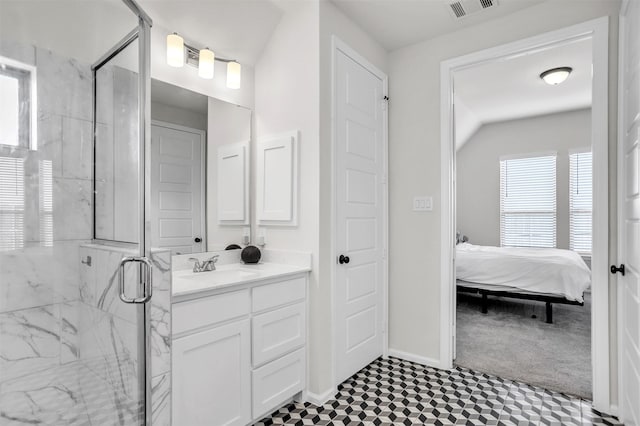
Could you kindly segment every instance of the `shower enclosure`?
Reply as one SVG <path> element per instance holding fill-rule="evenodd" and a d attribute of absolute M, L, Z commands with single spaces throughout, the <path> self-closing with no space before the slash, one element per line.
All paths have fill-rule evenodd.
<path fill-rule="evenodd" d="M 4 2 L 0 3 L 0 193 L 0 425 L 44 424 L 49 425 L 112 425 L 169 424 L 162 402 L 153 401 L 152 388 L 168 392 L 167 376 L 152 372 L 152 358 L 166 363 L 167 348 L 162 345 L 163 303 L 168 303 L 166 284 L 170 261 L 168 254 L 151 250 L 146 230 L 149 217 L 149 162 L 145 154 L 150 151 L 150 19 L 134 0 L 122 0 L 122 5 L 109 2 Z M 74 25 L 53 27 L 47 35 L 36 17 L 47 13 L 71 15 L 70 20 L 82 21 L 83 13 L 97 25 L 108 16 L 119 16 L 118 28 L 128 27 L 113 47 L 79 50 L 77 56 L 72 48 L 77 42 L 66 34 L 78 29 Z M 99 29 L 87 28 L 85 44 L 99 37 Z M 157 291 L 159 303 L 152 303 Z"/>

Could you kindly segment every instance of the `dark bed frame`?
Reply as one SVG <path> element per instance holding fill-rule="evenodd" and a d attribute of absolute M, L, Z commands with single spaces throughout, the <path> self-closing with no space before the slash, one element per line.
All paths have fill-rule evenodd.
<path fill-rule="evenodd" d="M 457 291 L 482 295 L 481 312 L 485 315 L 488 311 L 488 295 L 509 298 L 521 299 L 539 301 L 546 303 L 546 323 L 550 324 L 553 323 L 553 318 L 552 303 L 584 306 L 584 302 L 571 301 L 563 297 L 540 294 L 529 294 L 500 291 L 495 291 L 471 287 L 467 287 L 463 285 L 457 285 Z"/>

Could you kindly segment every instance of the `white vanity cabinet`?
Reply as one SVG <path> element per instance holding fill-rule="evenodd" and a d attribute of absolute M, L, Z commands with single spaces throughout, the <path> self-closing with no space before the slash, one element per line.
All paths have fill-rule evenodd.
<path fill-rule="evenodd" d="M 260 419 L 285 403 L 305 388 L 306 370 L 306 298 L 307 272 L 288 276 L 232 286 L 173 304 L 172 316 L 173 322 L 172 376 L 173 380 L 172 403 L 173 425 L 247 425 Z"/>

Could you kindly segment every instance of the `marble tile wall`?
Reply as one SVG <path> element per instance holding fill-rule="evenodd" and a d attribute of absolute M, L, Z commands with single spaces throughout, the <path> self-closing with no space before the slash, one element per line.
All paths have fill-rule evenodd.
<path fill-rule="evenodd" d="M 37 67 L 37 145 L 31 149 L 0 145 L 0 159 L 6 164 L 14 165 L 15 179 L 3 179 L 1 189 L 5 193 L 11 192 L 24 201 L 13 213 L 20 219 L 0 228 L 0 242 L 15 236 L 11 245 L 0 243 L 0 424 L 10 418 L 22 419 L 23 423 L 50 422 L 59 414 L 73 416 L 67 405 L 69 398 L 56 401 L 54 394 L 73 395 L 76 388 L 72 387 L 69 371 L 75 370 L 79 357 L 77 308 L 80 298 L 80 247 L 92 237 L 91 178 L 92 142 L 92 74 L 89 66 L 38 47 L 18 44 L 4 39 L 0 41 L 0 56 Z M 7 210 L 6 206 L 0 205 L 0 210 Z"/>
<path fill-rule="evenodd" d="M 37 47 L 17 44 L 3 39 L 0 43 L 0 55 L 37 67 L 37 150 L 29 150 L 0 145 L 0 159 L 15 165 L 16 179 L 3 181 L 0 191 L 9 188 L 22 196 L 24 205 L 11 232 L 18 237 L 11 246 L 1 244 L 5 236 L 0 234 L 0 424 L 114 424 L 135 425 L 141 423 L 140 391 L 138 381 L 141 337 L 136 326 L 141 318 L 135 307 L 122 303 L 118 297 L 117 264 L 127 251 L 89 244 L 92 236 L 93 217 L 92 200 L 92 74 L 89 66 Z M 152 417 L 155 425 L 170 425 L 170 253 L 159 251 L 153 253 L 155 294 L 150 307 L 152 334 Z M 113 119 L 98 124 L 97 133 L 113 141 Z M 111 96 L 137 97 L 130 84 Z M 111 157 L 111 167 L 112 175 L 118 175 Z M 104 201 L 113 208 L 114 197 Z"/>
<path fill-rule="evenodd" d="M 91 238 L 91 159 L 92 153 L 91 126 L 91 72 L 89 66 L 33 46 L 22 46 L 3 39 L 0 43 L 0 55 L 37 67 L 37 129 L 37 151 L 0 145 L 0 157 L 13 159 L 23 164 L 23 183 L 10 188 L 24 196 L 23 220 L 19 225 L 24 239 L 13 247 L 4 247 L 0 254 L 0 341 L 0 383 L 72 359 L 75 353 L 74 319 L 69 313 L 69 306 L 79 298 L 79 245 Z M 51 209 L 42 205 L 42 197 L 49 197 Z"/>
<path fill-rule="evenodd" d="M 143 356 L 139 343 L 142 339 L 138 325 L 139 305 L 126 305 L 119 300 L 118 267 L 121 257 L 136 253 L 125 249 L 91 244 L 81 247 L 82 256 L 92 256 L 92 266 L 84 265 L 81 271 L 80 327 L 78 334 L 80 359 L 85 366 L 118 395 L 114 402 L 114 410 L 128 409 L 142 397 L 138 392 L 139 357 Z M 153 295 L 149 306 L 150 322 L 152 396 L 152 425 L 170 425 L 170 398 L 171 332 L 170 309 L 171 277 L 171 255 L 169 250 L 153 250 L 151 256 L 153 267 Z M 126 282 L 136 283 L 136 275 L 128 275 Z M 127 288 L 127 294 L 134 294 L 136 288 Z"/>
<path fill-rule="evenodd" d="M 153 250 L 151 257 L 153 267 L 153 296 L 150 303 L 151 323 L 151 373 L 152 379 L 151 400 L 152 426 L 171 426 L 171 286 L 172 259 L 170 250 Z"/>
<path fill-rule="evenodd" d="M 99 124 L 97 129 L 96 182 L 96 236 L 101 239 L 129 242 L 138 242 L 138 221 L 131 218 L 138 218 L 138 140 L 139 128 L 138 105 L 138 74 L 128 69 L 114 65 L 108 64 L 98 70 L 96 78 L 98 102 L 96 109 L 96 119 Z"/>

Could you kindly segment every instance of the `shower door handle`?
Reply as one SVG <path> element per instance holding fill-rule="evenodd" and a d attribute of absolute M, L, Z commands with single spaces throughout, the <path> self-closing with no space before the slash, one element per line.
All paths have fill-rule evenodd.
<path fill-rule="evenodd" d="M 119 295 L 121 300 L 126 303 L 133 304 L 143 304 L 149 301 L 152 295 L 152 265 L 150 261 L 147 257 L 143 257 L 127 256 L 122 259 L 119 265 Z M 143 293 L 141 297 L 128 297 L 125 293 L 125 265 L 128 263 L 136 263 L 140 264 L 140 283 L 143 290 Z"/>

